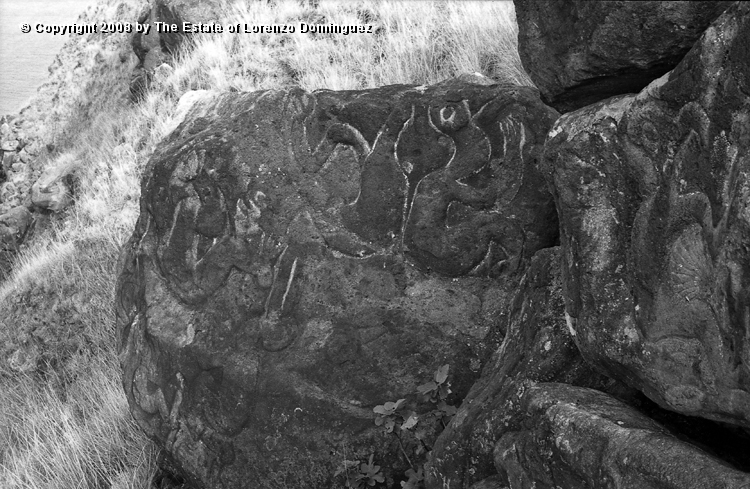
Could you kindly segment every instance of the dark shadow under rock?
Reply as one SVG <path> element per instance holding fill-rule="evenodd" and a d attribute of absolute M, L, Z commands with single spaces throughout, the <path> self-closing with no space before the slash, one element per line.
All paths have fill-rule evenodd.
<path fill-rule="evenodd" d="M 529 0 L 514 0 L 519 31 L 518 40 L 520 57 L 526 71 L 540 90 L 544 101 L 561 112 L 571 111 L 616 95 L 638 92 L 652 81 L 675 67 L 690 49 L 703 32 L 732 2 L 728 1 L 661 2 L 599 1 L 576 0 L 568 1 Z"/>

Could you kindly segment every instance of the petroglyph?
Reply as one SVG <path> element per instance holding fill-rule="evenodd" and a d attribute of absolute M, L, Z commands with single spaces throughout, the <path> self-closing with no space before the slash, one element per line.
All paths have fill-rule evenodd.
<path fill-rule="evenodd" d="M 355 92 L 283 90 L 219 95 L 211 113 L 224 114 L 211 121 L 186 121 L 153 156 L 143 185 L 141 215 L 120 263 L 117 316 L 119 346 L 126 390 L 134 417 L 171 455 L 189 465 L 192 476 L 218 488 L 228 479 L 256 485 L 272 470 L 268 455 L 288 463 L 302 445 L 314 463 L 329 467 L 332 444 L 343 433 L 360 433 L 352 445 L 371 443 L 368 408 L 349 404 L 350 399 L 372 405 L 375 395 L 395 385 L 398 396 L 420 373 L 433 371 L 444 358 L 453 358 L 454 388 L 467 390 L 480 372 L 486 337 L 498 321 L 494 312 L 517 276 L 500 283 L 490 278 L 554 242 L 557 226 L 552 198 L 546 190 L 535 162 L 556 113 L 542 104 L 530 88 L 460 85 L 417 88 L 398 86 Z M 468 282 L 469 288 L 457 295 L 455 280 Z M 290 427 L 277 438 L 278 419 Z M 261 446 L 272 454 L 257 453 Z"/>

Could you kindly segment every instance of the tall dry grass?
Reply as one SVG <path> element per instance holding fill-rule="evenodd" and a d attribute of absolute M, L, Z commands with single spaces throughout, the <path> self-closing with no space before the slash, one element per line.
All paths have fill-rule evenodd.
<path fill-rule="evenodd" d="M 0 449 L 0 488 L 148 488 L 154 475 L 156 449 L 132 423 L 120 384 L 113 332 L 115 268 L 118 253 L 137 219 L 140 175 L 157 143 L 176 127 L 185 111 L 186 93 L 193 91 L 255 90 L 296 85 L 308 89 L 361 89 L 396 83 L 431 84 L 464 72 L 478 72 L 499 81 L 530 85 L 517 56 L 515 19 L 512 2 L 462 1 L 369 1 L 268 1 L 234 1 L 217 22 L 224 24 L 373 24 L 378 34 L 194 34 L 185 51 L 178 54 L 172 67 L 160 66 L 146 95 L 136 106 L 129 103 L 125 95 L 134 60 L 122 63 L 131 46 L 124 36 L 114 48 L 103 49 L 93 38 L 85 49 L 99 51 L 87 87 L 60 87 L 75 95 L 50 127 L 48 136 L 61 150 L 48 157 L 48 165 L 72 165 L 76 183 L 75 206 L 50 221 L 16 258 L 11 275 L 0 285 Z M 139 1 L 102 0 L 98 15 L 119 15 L 138 9 Z"/>

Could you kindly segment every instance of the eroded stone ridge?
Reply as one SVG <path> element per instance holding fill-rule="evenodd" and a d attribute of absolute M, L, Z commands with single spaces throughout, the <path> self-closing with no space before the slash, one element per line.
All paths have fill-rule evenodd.
<path fill-rule="evenodd" d="M 617 98 L 564 115 L 555 125 L 545 150 L 561 222 L 567 308 L 577 344 L 585 357 L 606 373 L 636 387 L 665 408 L 683 413 L 750 427 L 750 248 L 750 129 L 750 66 L 746 60 L 750 37 L 750 5 L 741 2 L 731 7 L 713 24 L 678 67 L 636 95 Z"/>
<path fill-rule="evenodd" d="M 651 489 L 729 489 L 745 487 L 750 483 L 750 475 L 732 468 L 699 449 L 674 437 L 657 423 L 630 407 L 599 391 L 557 383 L 541 383 L 531 387 L 522 394 L 520 409 L 527 415 L 516 429 L 505 433 L 495 446 L 495 459 L 499 471 L 506 476 L 511 488 L 526 488 L 551 489 L 557 487 L 587 489 L 624 489 L 628 488 Z"/>
<path fill-rule="evenodd" d="M 372 420 L 373 406 L 409 395 L 441 364 L 450 363 L 456 396 L 463 397 L 478 374 L 498 326 L 498 312 L 514 282 L 512 276 L 536 250 L 553 244 L 558 231 L 553 203 L 536 166 L 542 142 L 557 114 L 539 101 L 536 91 L 524 88 L 450 83 L 432 87 L 391 86 L 373 90 L 344 92 L 292 90 L 226 94 L 193 110 L 157 151 L 147 169 L 142 189 L 141 212 L 134 234 L 122 252 L 117 292 L 117 328 L 124 385 L 135 418 L 188 479 L 211 487 L 338 487 L 333 474 L 343 460 L 365 460 L 374 452 L 384 468 L 405 469 L 392 439 L 379 436 Z"/>

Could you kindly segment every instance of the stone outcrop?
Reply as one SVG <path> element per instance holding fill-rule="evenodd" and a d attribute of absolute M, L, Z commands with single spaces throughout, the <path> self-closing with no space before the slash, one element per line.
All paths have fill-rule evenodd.
<path fill-rule="evenodd" d="M 59 212 L 71 205 L 73 201 L 72 194 L 72 165 L 66 164 L 59 164 L 44 170 L 39 178 L 31 187 L 31 201 L 33 205 L 40 209 L 47 210 L 54 212 Z"/>
<path fill-rule="evenodd" d="M 665 409 L 750 428 L 750 179 L 750 65 L 747 54 L 750 43 L 750 4 L 739 2 L 728 9 L 703 35 L 694 48 L 673 71 L 652 83 L 638 95 L 618 97 L 565 115 L 555 124 L 544 152 L 560 218 L 566 306 L 576 343 L 584 356 L 601 371 L 639 389 Z"/>
<path fill-rule="evenodd" d="M 117 331 L 124 386 L 135 421 L 165 450 L 166 462 L 191 482 L 208 487 L 342 487 L 345 482 L 332 476 L 344 460 L 366 460 L 373 453 L 391 485 L 406 467 L 396 442 L 373 423 L 373 407 L 388 400 L 407 398 L 442 364 L 450 364 L 455 400 L 468 393 L 497 337 L 499 311 L 531 256 L 558 239 L 554 206 L 537 166 L 543 140 L 558 114 L 541 103 L 535 90 L 509 86 L 449 83 L 431 87 L 392 86 L 362 91 L 308 93 L 296 90 L 220 94 L 214 102 L 198 104 L 151 158 L 142 187 L 141 212 L 134 234 L 121 253 L 117 291 Z"/>
<path fill-rule="evenodd" d="M 693 2 L 673 1 L 598 1 L 576 0 L 562 2 L 543 0 L 514 0 L 519 31 L 518 41 L 520 58 L 526 71 L 540 90 L 543 100 L 561 112 L 567 112 L 616 95 L 638 92 L 652 81 L 675 67 L 705 30 L 732 2 L 726 1 L 697 1 Z"/>
<path fill-rule="evenodd" d="M 626 389 L 592 370 L 578 352 L 565 319 L 562 289 L 560 249 L 556 247 L 539 251 L 534 257 L 510 305 L 505 340 L 470 391 L 451 423 L 440 436 L 433 450 L 426 478 L 428 488 L 463 489 L 496 473 L 493 451 L 497 440 L 514 425 L 522 414 L 519 403 L 525 391 L 536 382 L 561 382 L 627 393 Z"/>
<path fill-rule="evenodd" d="M 737 471 L 691 445 L 675 438 L 655 422 L 624 404 L 599 391 L 560 383 L 541 383 L 530 387 L 520 398 L 520 411 L 525 413 L 525 417 L 513 431 L 506 432 L 495 446 L 495 459 L 499 472 L 506 474 L 511 488 L 642 489 L 735 489 L 750 486 L 750 474 Z"/>

